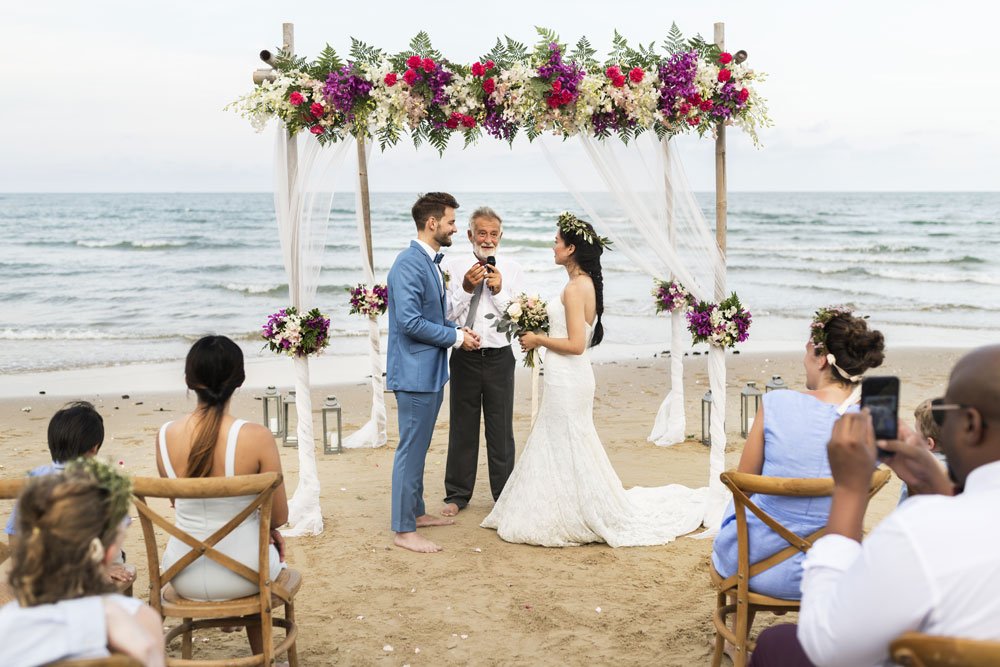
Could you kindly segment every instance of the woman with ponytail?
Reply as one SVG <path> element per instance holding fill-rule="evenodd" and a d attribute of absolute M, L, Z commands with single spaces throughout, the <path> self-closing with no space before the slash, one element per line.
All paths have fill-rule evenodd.
<path fill-rule="evenodd" d="M 605 451 L 592 421 L 595 381 L 588 350 L 603 339 L 604 286 L 600 257 L 611 242 L 599 236 L 590 224 L 566 212 L 560 216 L 554 246 L 554 262 L 566 269 L 568 280 L 559 304 L 549 303 L 550 330 L 548 334 L 524 333 L 520 339 L 523 350 L 546 348 L 544 388 L 537 417 L 523 451 L 495 507 L 481 525 L 496 530 L 504 541 L 548 546 L 569 546 L 602 541 L 613 547 L 664 544 L 699 527 L 704 511 L 703 491 L 676 486 L 624 489 Z"/>
<path fill-rule="evenodd" d="M 266 472 L 281 472 L 281 463 L 275 439 L 267 427 L 235 418 L 229 411 L 232 394 L 243 384 L 245 377 L 242 350 L 226 336 L 206 336 L 194 343 L 186 358 L 185 377 L 188 388 L 197 395 L 197 407 L 192 413 L 162 426 L 156 442 L 156 459 L 161 477 L 181 478 L 228 477 Z M 237 598 L 257 593 L 257 586 L 210 559 L 201 557 L 188 566 L 172 582 L 178 594 L 189 599 L 217 601 Z M 253 496 L 211 499 L 176 499 L 175 504 L 176 524 L 199 539 L 205 539 L 226 524 L 252 501 Z M 216 546 L 220 551 L 253 569 L 257 568 L 259 517 L 255 512 Z M 284 484 L 274 492 L 271 521 L 270 576 L 274 581 L 283 569 L 283 540 L 276 529 L 287 521 L 288 510 Z M 188 553 L 190 548 L 178 539 L 170 538 L 163 557 L 163 567 L 167 568 Z"/>
<path fill-rule="evenodd" d="M 64 471 L 29 479 L 19 498 L 16 533 L 13 537 L 9 582 L 16 599 L 0 609 L 0 664 L 9 667 L 32 667 L 60 660 L 107 657 L 110 650 L 132 656 L 145 665 L 157 667 L 166 664 L 160 615 L 139 600 L 116 594 L 107 571 L 120 551 L 129 521 L 131 482 L 111 467 L 92 458 L 69 461 Z"/>

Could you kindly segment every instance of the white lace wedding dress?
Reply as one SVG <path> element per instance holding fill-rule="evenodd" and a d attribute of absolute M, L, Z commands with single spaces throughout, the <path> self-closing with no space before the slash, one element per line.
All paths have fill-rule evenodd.
<path fill-rule="evenodd" d="M 653 488 L 636 487 L 625 491 L 604 449 L 593 423 L 594 376 L 588 350 L 581 355 L 563 355 L 547 349 L 544 361 L 544 390 L 536 420 L 523 451 L 493 510 L 482 522 L 482 527 L 496 529 L 500 538 L 509 542 L 555 547 L 604 542 L 613 547 L 665 544 L 699 527 L 704 516 L 707 489 L 692 489 L 679 484 Z M 549 307 L 551 337 L 567 337 L 564 307 L 557 303 Z M 587 324 L 588 343 L 594 330 Z"/>

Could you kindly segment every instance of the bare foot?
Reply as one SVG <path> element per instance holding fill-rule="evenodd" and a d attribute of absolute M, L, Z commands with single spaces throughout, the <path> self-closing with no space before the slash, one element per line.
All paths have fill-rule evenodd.
<path fill-rule="evenodd" d="M 455 520 L 448 518 L 440 518 L 430 514 L 426 514 L 416 518 L 416 526 L 419 528 L 423 527 L 438 526 L 453 525 Z"/>
<path fill-rule="evenodd" d="M 443 517 L 455 517 L 462 509 L 455 503 L 446 503 L 443 507 L 440 512 Z"/>
<path fill-rule="evenodd" d="M 397 532 L 394 539 L 394 544 L 398 547 L 420 553 L 434 553 L 442 551 L 442 548 L 414 531 L 410 532 Z"/>

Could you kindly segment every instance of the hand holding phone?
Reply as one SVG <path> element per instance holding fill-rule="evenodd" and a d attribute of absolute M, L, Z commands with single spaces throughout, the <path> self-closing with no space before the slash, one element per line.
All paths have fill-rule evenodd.
<path fill-rule="evenodd" d="M 877 376 L 866 378 L 862 382 L 861 408 L 868 408 L 871 414 L 876 440 L 897 440 L 898 434 L 899 378 L 892 376 Z M 891 456 L 891 453 L 880 449 L 879 455 Z"/>

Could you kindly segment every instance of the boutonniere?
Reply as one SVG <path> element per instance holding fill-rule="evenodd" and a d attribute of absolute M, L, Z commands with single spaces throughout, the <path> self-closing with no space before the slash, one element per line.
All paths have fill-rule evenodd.
<path fill-rule="evenodd" d="M 445 289 L 449 288 L 451 277 L 450 271 L 446 270 L 442 270 L 443 281 Z"/>

